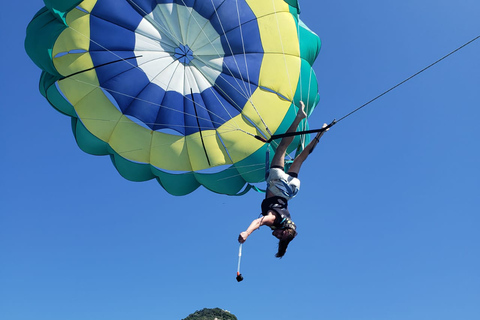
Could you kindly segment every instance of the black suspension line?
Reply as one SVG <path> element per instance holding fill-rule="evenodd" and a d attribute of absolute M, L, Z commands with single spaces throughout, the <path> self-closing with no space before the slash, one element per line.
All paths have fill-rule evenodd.
<path fill-rule="evenodd" d="M 206 147 L 204 141 L 202 130 L 199 119 L 197 113 L 196 104 L 194 99 L 193 90 L 191 89 L 192 100 L 195 112 L 196 119 L 197 121 L 197 125 L 198 127 L 201 140 L 205 155 L 209 166 L 211 166 L 210 160 L 208 155 Z"/>

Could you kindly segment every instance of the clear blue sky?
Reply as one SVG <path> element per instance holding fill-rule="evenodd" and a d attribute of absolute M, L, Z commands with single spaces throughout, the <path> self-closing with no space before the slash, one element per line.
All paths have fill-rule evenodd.
<path fill-rule="evenodd" d="M 1 73 L 0 161 L 2 169 L 0 190 L 0 319 L 11 320 L 178 320 L 203 307 L 218 307 L 229 310 L 241 320 L 287 319 L 370 320 L 476 320 L 480 318 L 480 130 L 480 40 L 333 127 L 301 171 L 302 191 L 291 204 L 291 213 L 299 228 L 299 235 L 282 261 L 275 258 L 276 242 L 267 229 L 259 229 L 246 241 L 242 263 L 243 283 L 235 282 L 238 244 L 235 238 L 259 214 L 260 194 L 252 193 L 242 197 L 219 196 L 200 189 L 184 198 L 168 195 L 156 182 L 135 183 L 122 179 L 107 158 L 87 155 L 77 147 L 70 129 L 70 119 L 54 110 L 37 91 L 40 70 L 29 60 L 23 48 L 26 25 L 43 4 L 41 0 L 5 1 L 0 12 L 3 67 Z M 322 102 L 311 119 L 312 127 L 339 118 L 464 43 L 480 34 L 479 0 L 331 1 L 303 0 L 301 19 L 322 38 L 323 47 L 315 65 Z"/>

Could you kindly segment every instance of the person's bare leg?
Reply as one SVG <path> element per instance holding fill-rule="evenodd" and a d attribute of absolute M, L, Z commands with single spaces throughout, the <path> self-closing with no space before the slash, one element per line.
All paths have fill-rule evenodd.
<path fill-rule="evenodd" d="M 294 137 L 283 137 L 275 152 L 275 154 L 272 160 L 271 166 L 279 166 L 283 167 L 284 165 L 285 154 L 288 147 L 292 141 L 293 141 Z M 305 107 L 304 103 L 300 100 L 300 108 L 293 122 L 287 131 L 287 133 L 294 132 L 296 131 L 298 126 L 303 119 L 307 116 L 304 109 Z"/>
<path fill-rule="evenodd" d="M 316 146 L 318 144 L 319 140 L 328 129 L 325 131 L 318 132 L 316 136 L 307 146 L 294 160 L 292 164 L 289 169 L 289 172 L 298 174 L 303 163 Z M 324 128 L 328 125 L 324 123 L 323 128 Z"/>

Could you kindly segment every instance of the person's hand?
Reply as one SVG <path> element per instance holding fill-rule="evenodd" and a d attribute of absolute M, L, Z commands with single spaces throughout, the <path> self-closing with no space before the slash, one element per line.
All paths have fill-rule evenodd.
<path fill-rule="evenodd" d="M 249 235 L 245 232 L 241 232 L 239 235 L 238 240 L 239 243 L 244 243 L 246 240 L 248 236 Z"/>

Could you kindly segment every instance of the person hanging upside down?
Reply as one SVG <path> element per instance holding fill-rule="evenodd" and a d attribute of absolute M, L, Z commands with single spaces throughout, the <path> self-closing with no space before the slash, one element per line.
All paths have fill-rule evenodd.
<path fill-rule="evenodd" d="M 300 182 L 298 176 L 301 166 L 308 156 L 313 150 L 326 130 L 319 132 L 316 136 L 298 156 L 294 160 L 287 173 L 285 173 L 284 166 L 287 148 L 293 140 L 293 137 L 283 137 L 276 150 L 271 165 L 267 179 L 267 187 L 266 196 L 261 205 L 262 217 L 254 220 L 247 229 L 239 234 L 238 241 L 243 244 L 250 234 L 263 225 L 269 226 L 273 230 L 272 235 L 279 239 L 278 250 L 275 256 L 279 258 L 283 257 L 289 244 L 297 235 L 295 223 L 291 220 L 291 216 L 288 210 L 288 201 L 298 194 L 300 187 Z M 286 133 L 295 132 L 299 124 L 306 116 L 304 103 L 300 100 L 300 108 L 293 122 Z M 323 124 L 324 129 L 328 124 Z"/>

